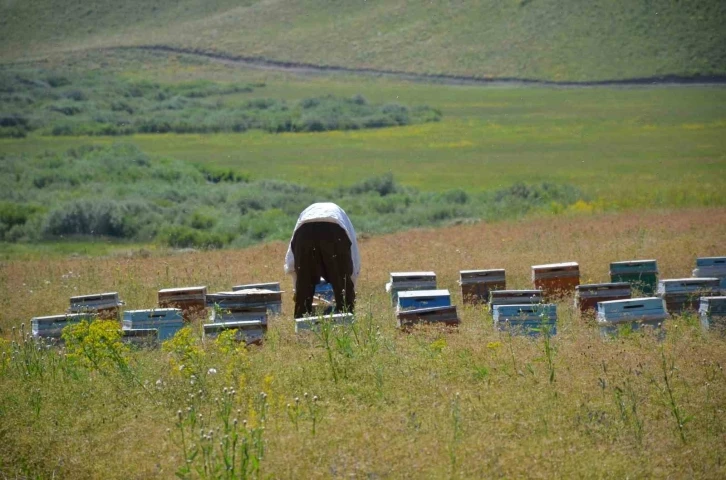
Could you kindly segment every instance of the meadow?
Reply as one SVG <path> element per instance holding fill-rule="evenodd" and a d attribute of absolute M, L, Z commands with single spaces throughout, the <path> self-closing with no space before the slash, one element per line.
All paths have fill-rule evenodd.
<path fill-rule="evenodd" d="M 726 220 L 722 207 L 679 210 L 567 216 L 418 230 L 360 239 L 363 264 L 355 329 L 334 331 L 328 336 L 297 336 L 293 330 L 290 280 L 281 274 L 286 242 L 274 242 L 250 248 L 169 255 L 159 251 L 117 256 L 7 261 L 0 270 L 0 472 L 9 477 L 138 478 L 179 476 L 183 478 L 480 477 L 670 477 L 723 478 L 726 419 L 726 345 L 722 334 L 703 331 L 695 315 L 675 316 L 664 323 L 664 336 L 634 333 L 614 339 L 601 338 L 591 318 L 574 313 L 571 295 L 558 302 L 558 333 L 546 341 L 497 333 L 485 308 L 462 306 L 457 284 L 458 270 L 468 268 L 505 268 L 512 289 L 530 286 L 529 265 L 547 262 L 579 260 L 583 282 L 606 281 L 609 261 L 637 258 L 658 258 L 662 278 L 689 276 L 696 256 L 723 254 Z M 206 284 L 214 292 L 240 282 L 282 280 L 284 314 L 271 318 L 265 345 L 245 349 L 227 341 L 202 341 L 196 320 L 190 330 L 157 350 L 126 351 L 113 340 L 114 327 L 74 332 L 64 350 L 40 348 L 22 337 L 32 316 L 64 311 L 72 294 L 117 290 L 129 309 L 155 306 L 157 290 L 167 286 Z M 407 335 L 398 331 L 384 284 L 390 271 L 436 270 L 440 287 L 451 289 L 463 323 L 457 332 L 423 328 Z"/>
<path fill-rule="evenodd" d="M 442 113 L 441 122 L 370 130 L 269 135 L 258 130 L 239 134 L 179 135 L 135 135 L 123 137 L 146 153 L 233 169 L 257 179 L 276 179 L 306 185 L 332 188 L 354 184 L 369 177 L 391 172 L 400 183 L 426 191 L 442 191 L 458 188 L 471 192 L 507 187 L 517 182 L 536 183 L 541 181 L 576 186 L 605 209 L 678 206 L 723 205 L 724 184 L 726 123 L 722 108 L 726 101 L 726 90 L 719 86 L 692 86 L 565 88 L 452 86 L 340 75 L 301 76 L 212 62 L 192 56 L 129 52 L 111 55 L 84 53 L 37 64 L 50 71 L 79 70 L 114 72 L 121 79 L 154 81 L 166 84 L 204 80 L 222 83 L 264 84 L 264 97 L 292 102 L 328 94 L 347 99 L 359 94 L 374 104 L 426 105 Z M 31 133 L 27 139 L 0 139 L 0 151 L 10 154 L 65 150 L 85 144 L 109 145 L 118 139 L 109 137 L 45 137 Z M 224 96 L 230 102 L 242 102 L 260 92 Z"/>

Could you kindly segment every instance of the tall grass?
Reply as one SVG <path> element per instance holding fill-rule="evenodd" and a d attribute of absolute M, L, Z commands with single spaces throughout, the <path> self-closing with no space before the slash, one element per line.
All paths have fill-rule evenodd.
<path fill-rule="evenodd" d="M 416 231 L 362 240 L 363 267 L 355 326 L 330 332 L 329 353 L 320 337 L 293 334 L 291 294 L 284 294 L 283 315 L 271 318 L 265 344 L 247 349 L 223 336 L 214 341 L 201 339 L 197 323 L 157 350 L 116 349 L 111 331 L 78 329 L 64 349 L 43 347 L 27 338 L 29 317 L 65 310 L 70 294 L 117 289 L 129 308 L 153 307 L 159 287 L 206 283 L 213 292 L 241 282 L 280 279 L 286 292 L 292 286 L 280 271 L 286 243 L 273 243 L 244 250 L 139 258 L 119 257 L 3 262 L 0 286 L 0 471 L 9 476 L 129 478 L 174 476 L 206 478 L 257 476 L 318 478 L 335 476 L 454 477 L 648 476 L 661 475 L 718 478 L 724 474 L 720 443 L 726 429 L 725 339 L 685 318 L 668 319 L 664 336 L 634 333 L 613 339 L 601 338 L 591 318 L 578 316 L 569 296 L 558 302 L 558 332 L 549 338 L 554 380 L 544 341 L 496 331 L 490 315 L 481 307 L 462 306 L 456 283 L 459 268 L 506 267 L 509 287 L 530 286 L 529 265 L 548 261 L 578 260 L 584 281 L 605 281 L 609 261 L 646 256 L 658 259 L 663 278 L 688 275 L 696 255 L 715 255 L 726 234 L 723 210 L 705 210 L 545 219 Z M 429 267 L 438 273 L 438 286 L 450 289 L 463 323 L 457 332 L 423 329 L 404 334 L 399 332 L 383 285 L 390 271 Z"/>

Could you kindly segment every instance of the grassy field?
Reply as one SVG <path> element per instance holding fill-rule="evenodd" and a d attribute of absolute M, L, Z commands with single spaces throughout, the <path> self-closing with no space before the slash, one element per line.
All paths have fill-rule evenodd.
<path fill-rule="evenodd" d="M 362 240 L 357 330 L 334 332 L 326 349 L 324 339 L 293 334 L 290 281 L 280 273 L 286 243 L 273 243 L 244 250 L 169 255 L 153 252 L 149 255 L 3 262 L 0 269 L 0 350 L 0 473 L 8 477 L 135 478 L 225 477 L 224 457 L 237 437 L 235 475 L 239 477 L 305 478 L 356 477 L 653 477 L 723 478 L 726 425 L 726 346 L 723 335 L 702 331 L 695 316 L 675 317 L 666 322 L 664 340 L 638 333 L 611 340 L 601 338 L 592 320 L 574 313 L 571 296 L 558 303 L 558 334 L 549 340 L 514 337 L 495 331 L 489 314 L 481 308 L 462 307 L 456 282 L 460 268 L 506 268 L 510 288 L 529 287 L 529 265 L 545 262 L 579 260 L 583 282 L 605 281 L 609 261 L 637 258 L 658 258 L 662 278 L 689 276 L 696 256 L 723 254 L 726 213 L 720 208 L 544 219 L 421 230 Z M 242 351 L 227 343 L 201 342 L 195 330 L 158 350 L 129 352 L 103 341 L 103 330 L 75 337 L 83 348 L 67 345 L 68 356 L 58 355 L 58 349 L 38 350 L 18 338 L 22 322 L 27 333 L 30 316 L 63 312 L 72 294 L 117 290 L 129 309 L 155 306 L 158 288 L 205 283 L 214 292 L 240 282 L 283 280 L 283 315 L 272 318 L 265 345 Z M 396 331 L 390 303 L 382 287 L 390 271 L 435 269 L 441 288 L 450 288 L 463 322 L 458 333 L 424 329 L 407 335 Z"/>
<path fill-rule="evenodd" d="M 294 2 L 167 0 L 114 2 L 110 0 L 97 0 L 90 4 L 66 0 L 38 0 L 31 2 L 7 1 L 0 6 L 0 59 L 52 56 L 71 49 L 157 44 L 236 55 L 315 64 L 494 78 L 509 77 L 556 80 L 595 80 L 674 75 L 723 75 L 726 71 L 724 24 L 726 8 L 720 1 L 621 0 L 588 2 L 541 0 L 438 2 L 412 2 L 384 0 L 332 3 L 320 0 Z"/>
<path fill-rule="evenodd" d="M 428 191 L 441 191 L 455 188 L 476 191 L 505 187 L 517 181 L 532 182 L 547 181 L 578 186 L 603 208 L 668 206 L 723 205 L 726 133 L 726 90 L 721 87 L 596 88 L 577 89 L 455 86 L 409 83 L 383 79 L 364 79 L 339 75 L 295 76 L 203 62 L 190 56 L 129 54 L 118 56 L 81 55 L 42 65 L 51 70 L 105 68 L 123 78 L 162 81 L 193 81 L 202 78 L 223 82 L 265 83 L 264 96 L 291 101 L 326 94 L 348 97 L 359 93 L 374 103 L 398 102 L 410 105 L 428 105 L 444 113 L 440 123 L 365 131 L 270 135 L 260 132 L 214 135 L 137 135 L 124 138 L 148 153 L 236 169 L 255 178 L 275 178 L 303 184 L 330 187 L 352 184 L 373 175 L 391 172 L 400 183 Z M 32 135 L 25 140 L 0 139 L 0 151 L 13 154 L 65 149 L 87 143 L 111 144 L 116 138 L 52 138 Z M 254 92 L 227 96 L 234 103 L 260 94 Z"/>

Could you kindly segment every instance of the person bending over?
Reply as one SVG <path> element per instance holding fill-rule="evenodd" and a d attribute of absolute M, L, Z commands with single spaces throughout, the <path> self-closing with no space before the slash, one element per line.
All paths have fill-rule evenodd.
<path fill-rule="evenodd" d="M 286 254 L 284 271 L 292 275 L 295 288 L 295 318 L 300 318 L 313 313 L 312 305 L 315 287 L 321 277 L 331 284 L 334 292 L 337 312 L 353 312 L 355 304 L 355 283 L 360 271 L 360 259 L 355 231 L 351 222 L 344 210 L 334 203 L 314 203 L 305 209 L 299 216 Z"/>

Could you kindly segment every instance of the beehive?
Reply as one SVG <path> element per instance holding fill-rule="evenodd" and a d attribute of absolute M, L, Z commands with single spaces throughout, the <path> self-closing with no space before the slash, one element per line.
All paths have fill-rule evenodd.
<path fill-rule="evenodd" d="M 280 303 L 282 292 L 269 290 L 257 289 L 245 289 L 231 292 L 220 292 L 208 294 L 206 303 L 208 307 L 216 307 L 228 310 L 242 310 L 253 307 L 263 307 L 267 308 L 267 305 L 271 303 Z"/>
<path fill-rule="evenodd" d="M 487 303 L 489 299 L 489 293 L 493 290 L 502 290 L 506 289 L 506 274 L 504 269 L 491 269 L 487 270 L 461 270 L 459 283 L 461 287 L 462 299 L 465 304 Z"/>
<path fill-rule="evenodd" d="M 385 289 L 390 292 L 391 298 L 392 306 L 396 305 L 398 301 L 398 293 L 402 291 L 421 290 L 432 290 L 436 289 L 436 274 L 433 272 L 392 272 L 390 275 L 390 280 Z"/>
<path fill-rule="evenodd" d="M 260 306 L 258 307 L 250 307 L 239 310 L 230 310 L 219 308 L 212 309 L 209 316 L 209 321 L 212 323 L 224 323 L 244 321 L 257 321 L 267 323 L 268 317 L 267 313 L 268 311 L 265 306 Z"/>
<path fill-rule="evenodd" d="M 121 341 L 126 344 L 141 347 L 152 347 L 158 344 L 158 338 L 159 332 L 157 328 L 141 329 L 121 329 Z"/>
<path fill-rule="evenodd" d="M 633 330 L 638 330 L 645 326 L 654 327 L 660 327 L 667 317 L 667 313 L 662 299 L 657 297 L 647 297 L 630 299 L 599 302 L 597 306 L 597 314 L 596 319 L 602 335 L 615 335 L 623 328 L 629 328 Z"/>
<path fill-rule="evenodd" d="M 184 317 L 188 320 L 191 316 L 200 314 L 205 308 L 207 291 L 206 286 L 196 286 L 192 287 L 169 288 L 159 290 L 158 295 L 158 302 L 160 307 L 165 308 L 176 308 L 181 309 Z"/>
<path fill-rule="evenodd" d="M 726 257 L 701 257 L 696 259 L 696 269 L 693 270 L 693 277 L 710 278 L 720 278 L 720 289 L 726 289 Z"/>
<path fill-rule="evenodd" d="M 652 259 L 646 260 L 638 260 L 620 261 L 610 263 L 610 272 L 611 282 L 626 282 L 630 284 L 632 288 L 646 296 L 653 295 L 657 286 L 658 276 L 658 268 L 656 260 Z"/>
<path fill-rule="evenodd" d="M 397 324 L 399 328 L 406 329 L 413 327 L 415 325 L 438 324 L 455 327 L 461 324 L 457 314 L 456 306 L 450 305 L 448 306 L 440 306 L 402 310 L 397 311 Z"/>
<path fill-rule="evenodd" d="M 117 292 L 102 293 L 74 296 L 70 298 L 70 306 L 69 311 L 72 313 L 80 313 L 89 312 L 96 313 L 99 318 L 118 320 L 119 316 L 120 308 L 123 304 Z"/>
<path fill-rule="evenodd" d="M 354 315 L 349 313 L 337 313 L 337 314 L 314 316 L 309 316 L 295 319 L 295 332 L 298 333 L 304 331 L 319 331 L 321 324 L 326 322 L 333 326 L 342 326 L 351 325 L 354 321 Z"/>
<path fill-rule="evenodd" d="M 631 285 L 626 282 L 618 282 L 614 283 L 605 283 L 580 285 L 576 287 L 574 302 L 575 308 L 579 310 L 583 313 L 597 310 L 597 302 L 626 299 L 631 298 Z"/>
<path fill-rule="evenodd" d="M 701 296 L 716 296 L 720 295 L 720 280 L 717 278 L 683 278 L 679 279 L 665 279 L 659 280 L 656 295 L 665 301 L 667 311 L 671 314 L 680 314 L 687 310 L 698 310 Z"/>
<path fill-rule="evenodd" d="M 556 335 L 557 313 L 556 305 L 552 304 L 521 304 L 519 305 L 495 305 L 493 311 L 493 317 L 495 328 L 500 331 L 507 331 L 514 334 L 522 334 L 530 336 L 535 336 L 545 332 L 550 335 Z"/>
<path fill-rule="evenodd" d="M 123 330 L 144 329 L 154 329 L 158 330 L 158 341 L 164 341 L 172 337 L 184 326 L 184 322 L 181 310 L 174 308 L 161 308 L 157 309 L 151 309 L 129 310 L 125 311 L 123 317 Z"/>
<path fill-rule="evenodd" d="M 702 325 L 706 328 L 716 328 L 721 331 L 726 331 L 726 296 L 715 296 L 711 297 L 701 297 L 699 305 L 699 313 Z"/>
<path fill-rule="evenodd" d="M 566 262 L 564 263 L 538 265 L 532 266 L 532 277 L 534 288 L 542 290 L 543 294 L 545 298 L 551 298 L 573 293 L 575 288 L 580 282 L 580 278 L 579 265 L 575 262 Z"/>
<path fill-rule="evenodd" d="M 496 291 L 491 291 L 489 301 L 490 310 L 492 311 L 496 305 L 510 305 L 533 304 L 541 304 L 543 300 L 542 290 L 498 290 Z"/>
<path fill-rule="evenodd" d="M 211 323 L 204 324 L 203 328 L 205 339 L 214 339 L 222 332 L 230 330 L 235 330 L 235 339 L 238 341 L 243 341 L 248 344 L 258 344 L 262 342 L 267 331 L 267 323 L 255 320 L 247 320 L 245 321 L 235 321 Z"/>
<path fill-rule="evenodd" d="M 279 282 L 266 282 L 264 283 L 258 283 L 234 286 L 231 291 L 236 292 L 242 290 L 265 290 L 283 293 Z M 270 301 L 266 306 L 271 313 L 280 314 L 282 310 L 282 300 L 280 295 L 280 301 Z"/>
<path fill-rule="evenodd" d="M 48 316 L 40 316 L 31 318 L 31 332 L 34 337 L 43 338 L 49 338 L 60 339 L 63 330 L 66 326 L 79 323 L 84 320 L 91 322 L 96 318 L 96 313 L 71 313 Z"/>
<path fill-rule="evenodd" d="M 407 291 L 399 292 L 398 297 L 398 311 L 402 310 L 424 308 L 450 306 L 451 302 L 449 290 L 441 289 L 439 290 L 429 290 Z"/>

